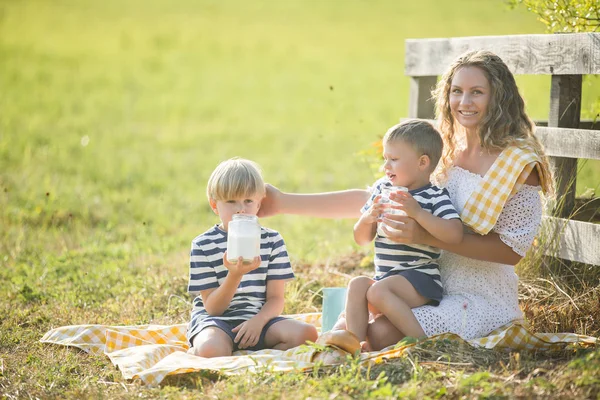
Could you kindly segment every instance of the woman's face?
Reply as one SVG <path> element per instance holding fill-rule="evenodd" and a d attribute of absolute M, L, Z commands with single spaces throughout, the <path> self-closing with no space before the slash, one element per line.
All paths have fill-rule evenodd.
<path fill-rule="evenodd" d="M 457 71 L 452 80 L 449 97 L 451 112 L 454 118 L 458 122 L 469 131 L 475 131 L 483 119 L 486 114 L 491 94 L 491 89 L 487 78 L 482 70 L 477 67 L 462 67 Z"/>

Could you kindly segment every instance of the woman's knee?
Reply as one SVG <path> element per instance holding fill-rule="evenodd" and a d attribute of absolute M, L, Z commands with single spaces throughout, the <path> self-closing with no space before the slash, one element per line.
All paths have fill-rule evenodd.
<path fill-rule="evenodd" d="M 373 350 L 377 351 L 396 343 L 405 336 L 399 331 L 388 321 L 377 320 L 374 322 L 369 324 L 367 331 L 367 340 Z"/>

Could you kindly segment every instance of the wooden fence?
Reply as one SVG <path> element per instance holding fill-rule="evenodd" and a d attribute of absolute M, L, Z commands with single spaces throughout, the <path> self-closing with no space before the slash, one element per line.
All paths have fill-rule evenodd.
<path fill-rule="evenodd" d="M 489 50 L 500 56 L 514 74 L 551 75 L 550 110 L 546 126 L 538 126 L 536 132 L 543 144 L 554 168 L 558 196 L 564 196 L 562 207 L 553 210 L 553 217 L 544 217 L 545 234 L 560 238 L 555 246 L 548 246 L 545 254 L 573 261 L 600 266 L 600 224 L 574 220 L 577 159 L 600 159 L 600 130 L 584 129 L 580 119 L 582 84 L 582 75 L 600 74 L 600 33 L 576 33 L 578 34 L 530 35 L 449 38 L 443 39 L 410 39 L 406 41 L 405 74 L 411 77 L 409 112 L 409 118 L 434 119 L 434 104 L 431 98 L 431 92 L 438 78 L 456 57 L 468 50 Z"/>

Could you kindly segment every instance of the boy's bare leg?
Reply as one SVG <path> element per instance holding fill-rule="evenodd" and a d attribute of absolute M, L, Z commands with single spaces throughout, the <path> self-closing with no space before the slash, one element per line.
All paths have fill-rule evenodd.
<path fill-rule="evenodd" d="M 312 325 L 296 320 L 287 319 L 279 321 L 270 326 L 265 335 L 265 345 L 267 348 L 271 348 L 279 350 L 285 350 L 305 344 L 306 341 L 316 342 L 318 336 L 316 328 Z"/>
<path fill-rule="evenodd" d="M 370 287 L 367 293 L 367 300 L 374 305 L 402 334 L 417 338 L 426 335 L 413 313 L 411 309 L 420 306 L 425 305 L 429 300 L 418 293 L 409 281 L 404 277 L 400 275 L 391 276 L 376 282 Z"/>
<path fill-rule="evenodd" d="M 233 343 L 229 335 L 222 330 L 216 327 L 209 327 L 204 329 L 193 338 L 193 347 L 188 350 L 188 353 L 198 356 L 207 358 L 225 356 L 231 356 L 233 351 Z"/>
<path fill-rule="evenodd" d="M 386 347 L 397 343 L 405 337 L 383 314 L 369 324 L 367 332 L 367 339 L 372 351 L 379 351 Z"/>
<path fill-rule="evenodd" d="M 352 279 L 349 283 L 347 293 L 345 309 L 346 329 L 356 335 L 360 342 L 366 341 L 367 330 L 369 319 L 369 314 L 367 296 L 367 292 L 374 282 L 371 278 L 364 276 L 359 276 Z"/>

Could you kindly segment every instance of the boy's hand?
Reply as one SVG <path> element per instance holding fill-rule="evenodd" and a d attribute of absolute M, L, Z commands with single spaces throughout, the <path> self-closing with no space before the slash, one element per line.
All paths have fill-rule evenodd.
<path fill-rule="evenodd" d="M 372 204 L 367 211 L 364 212 L 361 218 L 364 222 L 372 224 L 377 222 L 380 218 L 380 216 L 384 211 L 388 204 L 380 203 L 381 195 L 377 195 L 374 200 Z"/>
<path fill-rule="evenodd" d="M 242 257 L 239 257 L 236 263 L 230 263 L 227 258 L 227 252 L 225 252 L 223 258 L 223 263 L 225 267 L 229 270 L 229 273 L 236 275 L 241 276 L 256 269 L 260 266 L 261 262 L 261 257 L 259 256 L 255 257 L 252 262 L 244 262 Z"/>
<path fill-rule="evenodd" d="M 255 316 L 232 329 L 232 332 L 238 332 L 233 342 L 237 343 L 239 348 L 243 349 L 255 346 L 258 342 L 263 328 L 266 323 L 259 317 Z"/>
<path fill-rule="evenodd" d="M 399 192 L 395 194 L 395 195 L 393 200 L 399 204 L 391 207 L 396 208 L 402 210 L 410 217 L 416 220 L 418 216 L 423 210 L 417 201 L 413 198 L 411 194 L 407 192 Z"/>

